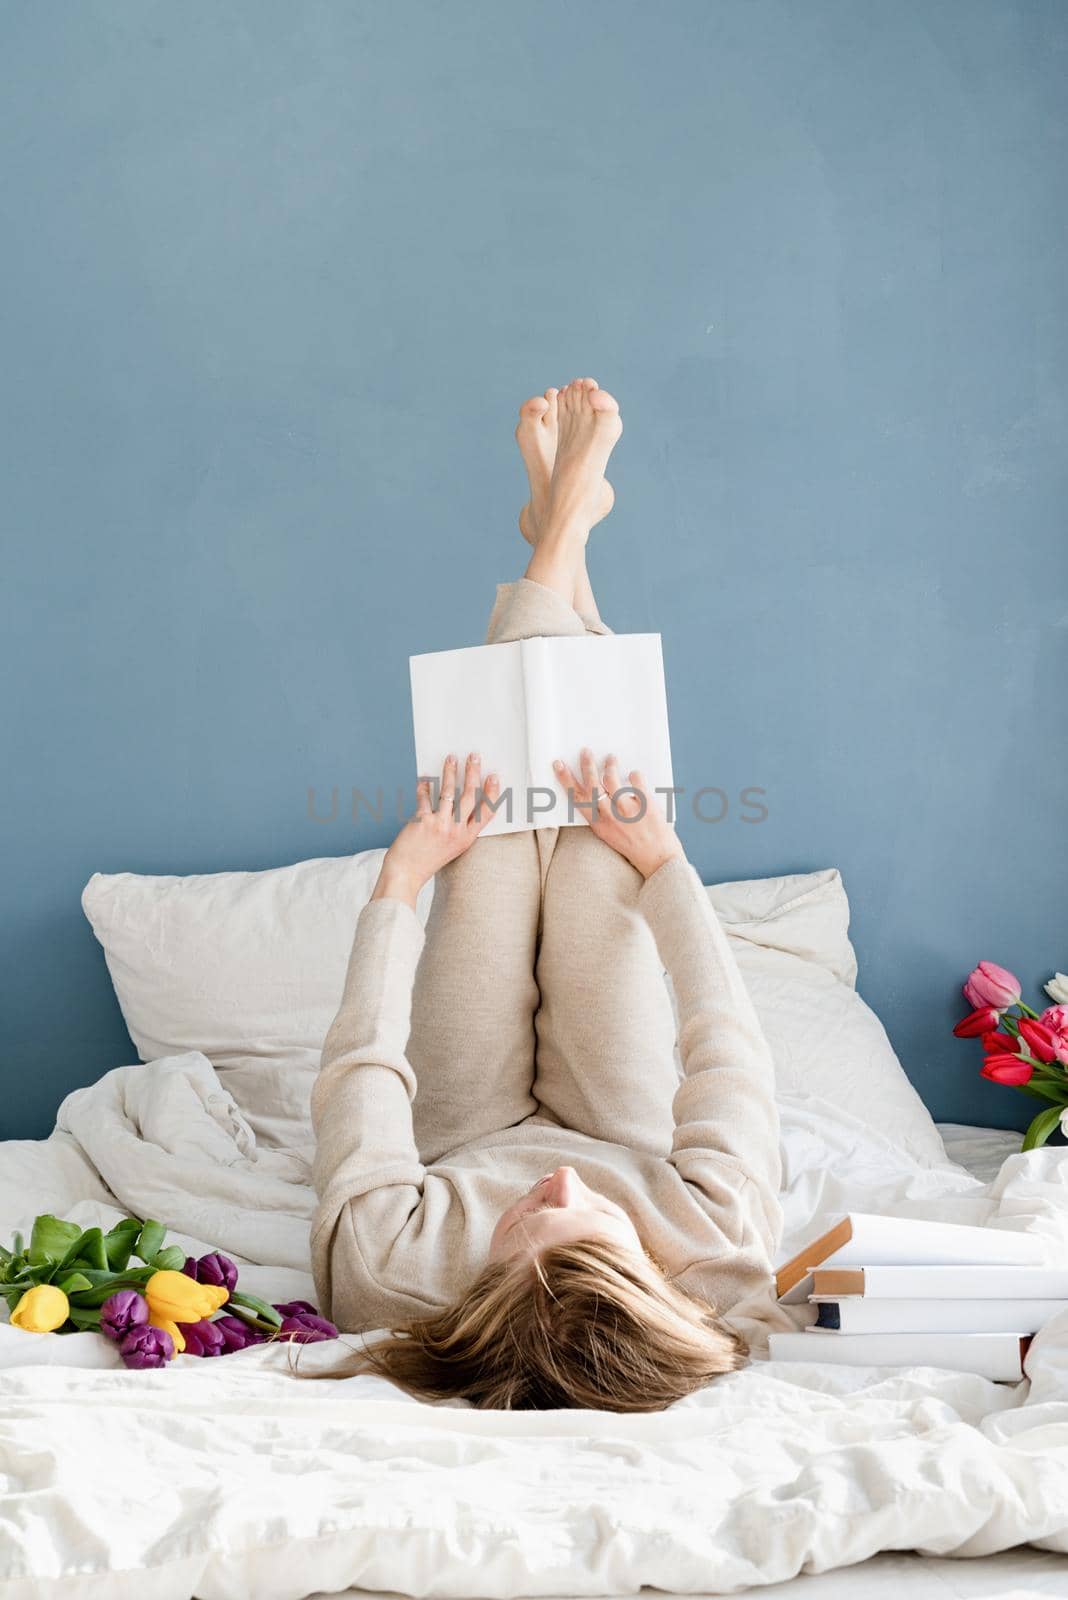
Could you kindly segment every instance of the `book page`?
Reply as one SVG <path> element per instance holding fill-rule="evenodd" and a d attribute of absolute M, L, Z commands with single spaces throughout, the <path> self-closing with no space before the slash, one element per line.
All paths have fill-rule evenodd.
<path fill-rule="evenodd" d="M 617 755 L 624 784 L 631 769 L 640 769 L 651 788 L 672 788 L 673 778 L 661 641 L 658 633 L 554 638 L 528 642 L 542 646 L 551 712 L 532 718 L 530 726 L 532 784 L 553 790 L 558 797 L 552 811 L 537 818 L 540 825 L 587 825 L 587 815 L 579 810 L 569 817 L 567 798 L 553 771 L 552 760 L 560 756 L 579 776 L 579 751 L 588 744 L 600 765 L 608 752 Z M 652 796 L 667 811 L 666 796 Z"/>
<path fill-rule="evenodd" d="M 444 759 L 450 751 L 458 756 L 462 784 L 462 764 L 471 750 L 481 753 L 484 777 L 496 771 L 504 791 L 510 786 L 514 795 L 524 795 L 528 781 L 528 752 L 520 645 L 519 641 L 411 656 L 410 668 L 417 775 L 440 780 Z M 483 834 L 516 831 L 525 827 L 521 805 L 513 808 L 513 820 L 509 823 L 504 807 L 494 815 Z"/>

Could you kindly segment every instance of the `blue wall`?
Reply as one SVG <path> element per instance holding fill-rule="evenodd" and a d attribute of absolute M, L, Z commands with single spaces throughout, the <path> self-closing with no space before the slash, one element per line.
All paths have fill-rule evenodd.
<path fill-rule="evenodd" d="M 9 4 L 0 9 L 5 645 L 2 1115 L 7 1133 L 45 1134 L 61 1095 L 133 1055 L 78 896 L 91 871 L 253 868 L 382 843 L 383 824 L 309 821 L 306 791 L 407 782 L 411 768 L 406 654 L 479 640 L 494 583 L 520 571 L 513 413 L 526 393 L 589 371 L 620 396 L 627 430 L 612 467 L 620 504 L 590 549 L 602 610 L 616 629 L 664 631 L 679 782 L 767 790 L 767 822 L 682 825 L 691 856 L 707 878 L 841 866 L 852 900 L 862 984 L 937 1117 L 1023 1126 L 1035 1103 L 977 1080 L 976 1051 L 949 1038 L 961 976 L 986 955 L 1036 980 L 1068 962 L 1066 875 L 1064 431 L 1068 9 L 1058 0 L 704 0 L 460 1 Z"/>

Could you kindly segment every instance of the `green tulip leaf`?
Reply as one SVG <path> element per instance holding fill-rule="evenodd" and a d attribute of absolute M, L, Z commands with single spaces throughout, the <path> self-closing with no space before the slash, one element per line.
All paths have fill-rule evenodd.
<path fill-rule="evenodd" d="M 238 1309 L 245 1307 L 252 1311 L 255 1315 L 275 1328 L 281 1327 L 282 1317 L 273 1307 L 261 1299 L 253 1295 L 236 1291 L 231 1293 L 228 1305 Z"/>
<path fill-rule="evenodd" d="M 108 1299 L 122 1287 L 132 1287 L 125 1285 L 106 1285 L 72 1292 L 69 1298 L 72 1308 L 88 1309 L 99 1308 Z"/>
<path fill-rule="evenodd" d="M 140 1220 L 136 1218 L 128 1218 L 120 1222 L 105 1235 L 104 1241 L 109 1266 L 119 1272 L 128 1265 L 142 1227 Z"/>
<path fill-rule="evenodd" d="M 1044 1079 L 1040 1080 L 1035 1076 L 1025 1085 L 1016 1086 L 1023 1089 L 1033 1097 L 1053 1102 L 1055 1105 L 1062 1106 L 1068 1104 L 1068 1088 L 1062 1083 Z"/>
<path fill-rule="evenodd" d="M 33 1226 L 28 1256 L 34 1265 L 57 1264 L 65 1258 L 72 1245 L 81 1238 L 82 1230 L 78 1224 L 63 1221 L 49 1214 L 42 1214 L 36 1218 Z"/>
<path fill-rule="evenodd" d="M 143 1293 L 145 1285 L 152 1274 L 152 1269 L 145 1268 L 120 1274 L 87 1271 L 84 1276 L 92 1281 L 89 1287 L 73 1292 L 71 1298 L 73 1304 L 90 1307 L 99 1306 L 114 1293 L 129 1288 Z"/>
<path fill-rule="evenodd" d="M 110 1270 L 102 1230 L 98 1227 L 92 1227 L 84 1233 L 78 1259 L 92 1269 L 105 1271 Z"/>
<path fill-rule="evenodd" d="M 17 1272 L 11 1271 L 6 1278 L 6 1282 L 10 1285 L 19 1285 L 25 1287 L 35 1283 L 39 1280 L 44 1282 L 45 1274 L 45 1269 L 33 1267 L 30 1263 L 26 1263 Z"/>
<path fill-rule="evenodd" d="M 157 1271 L 168 1270 L 181 1271 L 186 1259 L 186 1253 L 181 1247 L 171 1246 L 160 1250 L 150 1263 L 153 1269 Z"/>
<path fill-rule="evenodd" d="M 73 1240 L 65 1254 L 57 1264 L 60 1271 L 71 1267 L 82 1260 L 83 1246 L 86 1234 L 80 1231 L 78 1237 Z"/>
<path fill-rule="evenodd" d="M 134 1250 L 140 1259 L 150 1264 L 163 1247 L 166 1235 L 166 1228 L 159 1221 L 147 1220 L 141 1227 Z"/>
<path fill-rule="evenodd" d="M 1034 1098 L 1044 1099 L 1051 1099 L 1050 1095 L 1034 1085 L 1033 1082 L 1026 1083 L 1014 1086 L 1018 1091 Z"/>
<path fill-rule="evenodd" d="M 100 1313 L 99 1309 L 88 1308 L 72 1304 L 70 1310 L 70 1320 L 78 1331 L 86 1331 L 100 1328 Z"/>
<path fill-rule="evenodd" d="M 130 1269 L 123 1273 L 116 1273 L 109 1268 L 105 1269 L 91 1268 L 86 1267 L 78 1269 L 92 1287 L 113 1285 L 117 1287 L 129 1285 L 131 1279 L 145 1281 L 152 1271 L 145 1267 Z"/>
<path fill-rule="evenodd" d="M 1039 1113 L 1029 1125 L 1022 1144 L 1022 1151 L 1027 1151 L 1043 1145 L 1059 1124 L 1062 1109 L 1054 1105 Z"/>
<path fill-rule="evenodd" d="M 61 1290 L 69 1296 L 76 1291 L 90 1289 L 92 1286 L 88 1277 L 83 1272 L 77 1271 L 62 1279 L 58 1286 Z"/>

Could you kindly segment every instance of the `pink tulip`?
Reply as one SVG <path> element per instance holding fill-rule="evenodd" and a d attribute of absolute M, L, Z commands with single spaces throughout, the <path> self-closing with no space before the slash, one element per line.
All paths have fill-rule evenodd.
<path fill-rule="evenodd" d="M 997 1028 L 1001 1015 L 995 1008 L 988 1006 L 972 1011 L 953 1028 L 953 1034 L 959 1038 L 968 1038 L 986 1034 Z"/>
<path fill-rule="evenodd" d="M 1064 1065 L 1068 1065 L 1068 1006 L 1056 1005 L 1046 1009 L 1038 1020 L 1041 1025 L 1049 1032 L 1053 1040 L 1054 1058 Z"/>
<path fill-rule="evenodd" d="M 1034 1068 L 1030 1063 L 1022 1060 L 1018 1056 L 1006 1055 L 987 1055 L 980 1070 L 982 1076 L 987 1079 L 1008 1086 L 1017 1086 L 1027 1083 L 1033 1074 Z"/>
<path fill-rule="evenodd" d="M 1020 1034 L 1031 1053 L 1039 1062 L 1047 1064 L 1056 1059 L 1056 1043 L 1054 1034 L 1040 1022 L 1024 1018 L 1019 1025 Z"/>
<path fill-rule="evenodd" d="M 1021 994 L 1021 983 L 1012 973 L 992 962 L 981 961 L 970 975 L 963 987 L 964 996 L 973 1008 L 993 1007 L 1000 1011 L 1018 1002 Z"/>

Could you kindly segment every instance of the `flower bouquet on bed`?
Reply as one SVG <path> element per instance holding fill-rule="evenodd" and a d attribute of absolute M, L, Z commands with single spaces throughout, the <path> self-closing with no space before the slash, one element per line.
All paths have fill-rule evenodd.
<path fill-rule="evenodd" d="M 36 1217 L 28 1247 L 17 1233 L 10 1249 L 0 1246 L 0 1293 L 8 1303 L 11 1324 L 35 1333 L 97 1331 L 116 1342 L 125 1365 L 132 1368 L 161 1367 L 178 1354 L 215 1357 L 271 1340 L 305 1343 L 338 1337 L 338 1330 L 304 1300 L 273 1305 L 238 1289 L 238 1268 L 230 1258 L 216 1251 L 194 1259 L 177 1246 L 166 1246 L 166 1229 L 158 1221 L 127 1217 L 106 1233 L 46 1214 Z"/>
<path fill-rule="evenodd" d="M 1042 1146 L 1059 1126 L 1068 1134 L 1068 976 L 1058 973 L 1046 986 L 1046 992 L 1055 1003 L 1039 1014 L 1021 1000 L 1021 982 L 1008 970 L 984 960 L 972 971 L 962 990 L 972 1010 L 952 1030 L 958 1038 L 980 1037 L 984 1054 L 981 1075 L 991 1081 L 1019 1089 L 1024 1093 L 1047 1104 L 1034 1118 L 1026 1131 L 1022 1147 L 1024 1151 Z"/>

